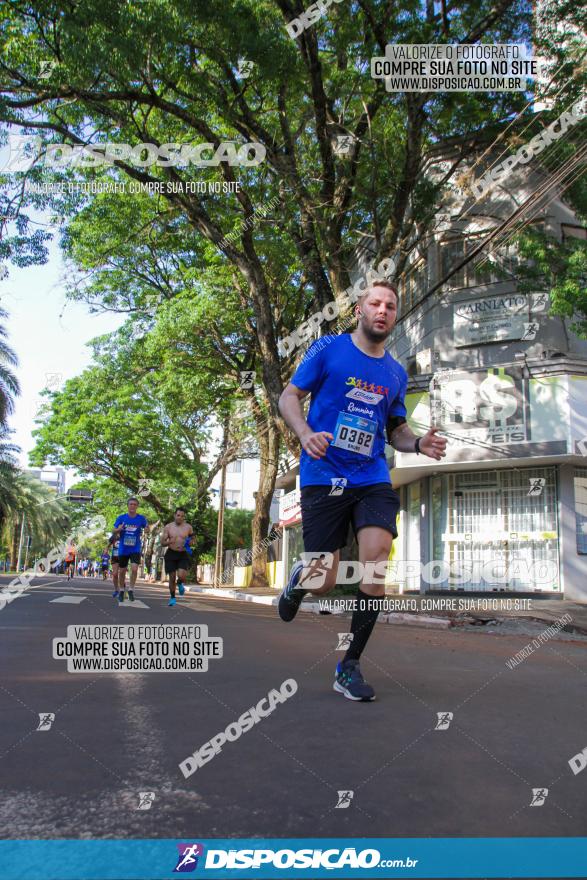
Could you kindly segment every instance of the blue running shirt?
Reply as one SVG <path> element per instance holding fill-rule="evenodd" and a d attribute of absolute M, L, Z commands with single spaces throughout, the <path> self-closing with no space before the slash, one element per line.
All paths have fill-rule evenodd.
<path fill-rule="evenodd" d="M 335 336 L 322 337 L 311 346 L 290 381 L 298 388 L 311 392 L 311 403 L 306 421 L 314 432 L 327 431 L 334 435 L 324 458 L 315 460 L 302 450 L 300 462 L 300 486 L 321 485 L 363 486 L 378 483 L 390 483 L 389 471 L 385 458 L 386 426 L 389 416 L 407 416 L 404 401 L 408 379 L 406 371 L 387 351 L 383 357 L 372 357 L 361 351 L 352 340 L 349 333 Z"/>
<path fill-rule="evenodd" d="M 146 527 L 148 523 L 145 517 L 139 514 L 134 517 L 132 517 L 128 513 L 118 516 L 114 525 L 115 530 L 119 525 L 123 524 L 124 528 L 120 534 L 120 541 L 118 555 L 123 556 L 141 552 L 141 535 L 142 529 Z"/>

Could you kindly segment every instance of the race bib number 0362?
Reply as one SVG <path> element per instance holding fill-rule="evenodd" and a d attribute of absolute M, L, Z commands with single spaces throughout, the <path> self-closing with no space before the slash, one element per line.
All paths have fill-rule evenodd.
<path fill-rule="evenodd" d="M 337 421 L 334 432 L 334 439 L 330 445 L 369 457 L 371 456 L 377 427 L 377 423 L 356 415 L 340 412 Z"/>

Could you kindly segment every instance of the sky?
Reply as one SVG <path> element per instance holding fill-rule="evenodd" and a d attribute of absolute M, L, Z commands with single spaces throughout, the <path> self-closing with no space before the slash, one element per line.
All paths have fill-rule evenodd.
<path fill-rule="evenodd" d="M 21 394 L 16 400 L 15 412 L 9 419 L 9 426 L 15 431 L 11 438 L 22 450 L 19 459 L 21 466 L 28 467 L 28 453 L 34 446 L 33 430 L 35 413 L 41 401 L 40 393 L 48 384 L 55 390 L 62 387 L 65 381 L 82 372 L 91 362 L 91 351 L 86 345 L 92 338 L 115 330 L 122 322 L 122 316 L 113 314 L 91 315 L 87 304 L 67 302 L 63 282 L 64 268 L 58 244 L 54 241 L 49 244 L 49 260 L 45 265 L 20 268 L 8 265 L 9 277 L 0 281 L 0 305 L 10 313 L 7 321 L 8 343 L 18 357 L 19 364 L 15 371 L 21 387 Z M 74 481 L 74 471 L 68 472 L 67 487 Z"/>

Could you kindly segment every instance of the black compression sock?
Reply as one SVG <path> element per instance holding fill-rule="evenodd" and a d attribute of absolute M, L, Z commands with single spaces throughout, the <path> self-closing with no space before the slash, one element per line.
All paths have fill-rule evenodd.
<path fill-rule="evenodd" d="M 373 597 L 364 593 L 359 589 L 356 599 L 356 607 L 353 613 L 350 630 L 353 635 L 353 639 L 343 659 L 343 662 L 353 659 L 358 660 L 367 643 L 376 622 L 380 609 L 381 597 Z"/>

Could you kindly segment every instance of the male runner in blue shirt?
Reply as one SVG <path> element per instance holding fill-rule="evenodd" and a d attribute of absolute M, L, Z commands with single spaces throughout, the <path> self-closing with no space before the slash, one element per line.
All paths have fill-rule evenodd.
<path fill-rule="evenodd" d="M 303 447 L 300 463 L 302 525 L 305 555 L 311 556 L 306 566 L 300 560 L 293 566 L 288 583 L 279 599 L 278 609 L 281 619 L 288 622 L 294 618 L 307 591 L 324 595 L 335 587 L 341 547 L 345 546 L 349 525 L 354 526 L 361 564 L 387 562 L 396 530 L 399 497 L 392 488 L 384 450 L 386 436 L 396 451 L 421 453 L 439 461 L 445 454 L 446 441 L 431 427 L 423 437 L 417 437 L 407 425 L 404 400 L 407 384 L 407 372 L 384 348 L 397 319 L 397 288 L 388 281 L 373 281 L 356 304 L 357 327 L 355 332 L 322 338 L 310 348 L 280 398 L 279 407 L 285 421 L 298 436 Z M 381 577 L 375 582 L 375 572 L 366 570 L 361 583 L 351 623 L 352 641 L 342 661 L 337 666 L 333 689 L 354 701 L 373 701 L 374 689 L 363 680 L 358 661 L 374 627 L 385 588 Z M 308 394 L 312 395 L 307 421 L 304 417 L 301 402 Z"/>
<path fill-rule="evenodd" d="M 128 593 L 130 601 L 134 601 L 134 587 L 136 582 L 141 556 L 141 534 L 143 529 L 147 528 L 148 522 L 143 515 L 137 514 L 138 498 L 132 497 L 127 501 L 128 513 L 118 516 L 114 524 L 113 538 L 120 537 L 118 560 L 118 599 L 121 604 L 124 600 L 126 570 L 130 561 L 131 565 L 130 584 Z"/>

